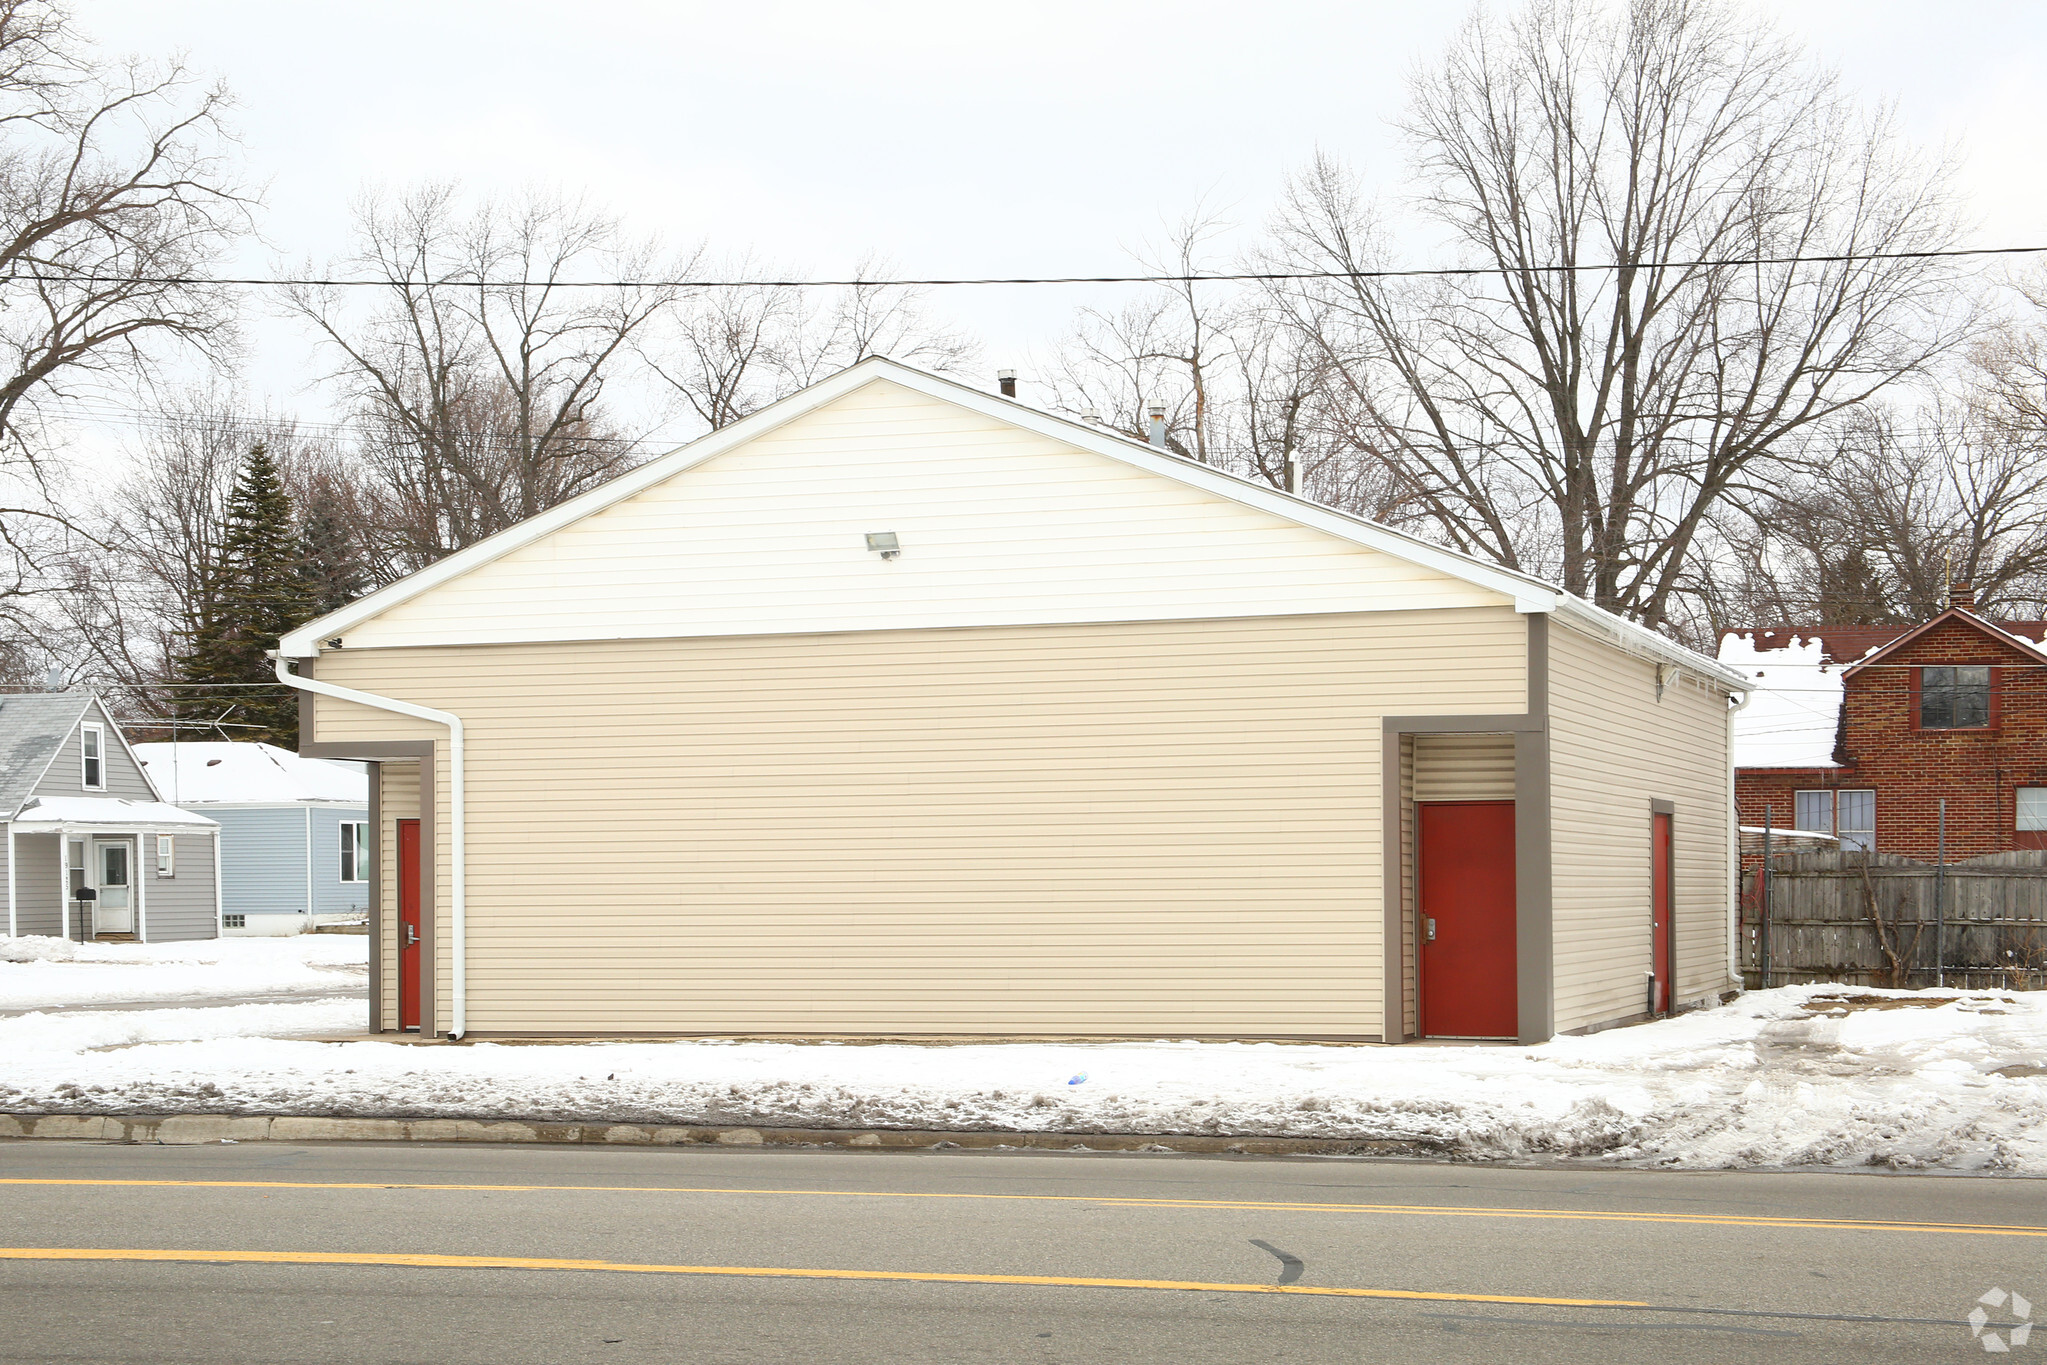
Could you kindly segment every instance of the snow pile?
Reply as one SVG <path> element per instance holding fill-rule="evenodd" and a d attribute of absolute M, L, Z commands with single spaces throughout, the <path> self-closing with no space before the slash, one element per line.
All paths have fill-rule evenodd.
<path fill-rule="evenodd" d="M 360 993 L 366 983 L 368 938 L 360 935 L 304 935 L 204 940 L 184 943 L 73 943 L 51 937 L 0 937 L 0 1009 L 22 1009 L 83 1003 L 171 1000 L 322 990 Z"/>
<path fill-rule="evenodd" d="M 1843 693 L 1840 666 L 1824 662 L 1822 640 L 1793 638 L 1784 649 L 1757 649 L 1753 635 L 1729 634 L 1720 641 L 1719 660 L 1755 682 L 1748 705 L 1734 715 L 1734 765 L 1738 768 L 1831 768 Z"/>
<path fill-rule="evenodd" d="M 346 1034 L 363 1028 L 366 1006 L 359 1000 L 337 998 L 299 1002 L 248 1004 L 200 1008 L 107 1012 L 33 1013 L 0 1020 L 0 1053 L 48 1056 L 171 1041 L 199 1041 L 235 1038 Z"/>
<path fill-rule="evenodd" d="M 1266 1043 L 865 1045 L 740 1042 L 424 1047 L 373 1042 L 323 1043 L 203 1032 L 245 1026 L 250 1034 L 279 1031 L 274 1016 L 223 1010 L 154 1011 L 105 1026 L 146 1045 L 120 1048 L 36 1019 L 0 1024 L 0 1111 L 207 1112 L 653 1122 L 695 1125 L 1286 1136 L 1404 1142 L 1415 1150 L 1483 1160 L 1562 1156 L 1692 1167 L 1873 1165 L 2047 1173 L 2047 996 L 1883 992 L 1810 985 L 1747 995 L 1732 1005 L 1654 1024 L 1525 1048 L 1352 1047 Z M 347 1028 L 359 1027 L 360 1006 L 350 1001 Z"/>

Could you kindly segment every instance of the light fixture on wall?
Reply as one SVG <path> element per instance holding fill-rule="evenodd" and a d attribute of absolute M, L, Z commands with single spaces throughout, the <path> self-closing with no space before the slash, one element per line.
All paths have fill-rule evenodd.
<path fill-rule="evenodd" d="M 866 533 L 866 546 L 871 551 L 878 552 L 884 560 L 891 560 L 900 555 L 901 549 L 897 534 L 893 532 L 880 532 L 878 533 Z"/>

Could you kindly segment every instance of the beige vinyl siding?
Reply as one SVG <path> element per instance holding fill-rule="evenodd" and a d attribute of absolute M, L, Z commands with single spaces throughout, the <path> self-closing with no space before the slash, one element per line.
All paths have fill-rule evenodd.
<path fill-rule="evenodd" d="M 1678 1003 L 1694 1004 L 1727 988 L 1727 921 L 1730 889 L 1726 694 L 1689 679 L 1674 680 L 1657 700 L 1656 665 L 1558 623 L 1549 631 L 1556 1029 L 1561 1032 L 1639 1015 L 1645 1008 L 1645 975 L 1651 966 L 1651 800 L 1669 800 L 1676 806 L 1673 827 Z"/>
<path fill-rule="evenodd" d="M 1507 600 L 1471 584 L 889 382 L 879 380 L 346 630 L 349 648 L 1221 617 L 1495 605 Z M 896 532 L 903 553 L 889 562 L 864 547 L 866 532 Z"/>
<path fill-rule="evenodd" d="M 1513 734 L 1458 734 L 1419 735 L 1415 739 L 1414 798 L 1419 801 L 1486 801 L 1515 799 L 1515 742 Z"/>
<path fill-rule="evenodd" d="M 317 661 L 320 678 L 457 712 L 469 734 L 469 1026 L 476 1032 L 983 1033 L 1377 1036 L 1381 1029 L 1380 720 L 1385 713 L 1518 711 L 1525 703 L 1526 624 L 1508 608 L 1223 620 L 332 652 Z M 323 699 L 314 709 L 319 742 L 442 736 L 438 728 Z M 447 886 L 446 763 L 440 765 L 438 883 Z M 448 956 L 438 962 L 445 1025 Z"/>
<path fill-rule="evenodd" d="M 378 943 L 380 984 L 379 1019 L 382 1028 L 398 1029 L 398 844 L 395 825 L 399 819 L 419 818 L 420 768 L 418 762 L 381 762 L 379 827 L 373 834 L 379 933 Z"/>

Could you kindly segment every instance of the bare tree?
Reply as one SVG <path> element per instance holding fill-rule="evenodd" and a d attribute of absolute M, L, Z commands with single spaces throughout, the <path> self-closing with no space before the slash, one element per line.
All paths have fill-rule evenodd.
<path fill-rule="evenodd" d="M 225 392 L 199 391 L 165 402 L 126 468 L 102 482 L 104 496 L 68 546 L 50 552 L 54 583 L 32 632 L 52 657 L 65 659 L 75 676 L 124 689 L 144 704 L 167 711 L 171 701 L 160 690 L 189 641 L 218 623 L 222 609 L 219 578 L 226 502 L 237 473 L 255 444 L 268 448 L 301 508 L 319 507 L 323 491 L 346 476 L 346 466 L 328 439 L 300 429 L 291 419 L 250 409 Z"/>
<path fill-rule="evenodd" d="M 35 652 L 27 638 L 42 625 L 31 599 L 64 580 L 63 552 L 82 532 L 50 494 L 63 475 L 45 419 L 54 403 L 150 380 L 158 363 L 179 348 L 217 359 L 231 346 L 233 310 L 224 292 L 203 279 L 228 244 L 248 230 L 251 201 L 235 186 L 222 116 L 228 100 L 222 88 L 204 86 L 181 64 L 109 60 L 86 45 L 63 8 L 40 0 L 0 0 L 0 537 L 9 561 L 0 578 L 0 655 L 18 662 Z"/>
<path fill-rule="evenodd" d="M 924 290 L 881 282 L 894 273 L 886 260 L 870 255 L 858 264 L 852 282 L 821 297 L 774 282 L 790 276 L 744 257 L 716 269 L 719 280 L 738 283 L 697 290 L 674 309 L 671 324 L 649 334 L 640 347 L 647 364 L 697 421 L 714 431 L 830 374 L 876 354 L 941 372 L 962 369 L 978 349 L 967 337 L 932 317 Z"/>
<path fill-rule="evenodd" d="M 1566 588 L 1651 624 L 1663 624 L 1694 574 L 1707 519 L 1731 492 L 1777 474 L 1775 461 L 1806 432 L 1926 366 L 1953 337 L 1951 271 L 1936 261 L 1871 257 L 1943 247 L 1954 233 L 1943 176 L 1902 152 L 1887 113 L 1867 114 L 1792 47 L 1722 0 L 1536 0 L 1509 18 L 1476 16 L 1439 65 L 1416 78 L 1405 126 L 1415 148 L 1423 215 L 1451 235 L 1473 275 L 1419 284 L 1372 277 L 1385 262 L 1377 226 L 1346 170 L 1325 158 L 1295 180 L 1278 219 L 1276 262 L 1341 276 L 1285 292 L 1298 324 L 1312 331 L 1416 500 L 1450 543 L 1509 565 L 1558 575 Z"/>
<path fill-rule="evenodd" d="M 372 570 L 381 580 L 399 576 L 545 510 L 631 466 L 635 442 L 619 430 L 603 404 L 606 387 L 631 357 L 634 338 L 679 297 L 675 282 L 691 266 L 658 263 L 653 248 L 629 241 L 617 220 L 576 201 L 539 193 L 465 209 L 451 185 L 424 186 L 395 201 L 369 196 L 357 208 L 357 250 L 340 268 L 368 275 L 383 285 L 366 307 L 309 277 L 283 290 L 284 309 L 310 326 L 338 359 L 330 378 L 353 404 L 361 431 L 369 525 L 378 533 Z M 577 288 L 570 281 L 593 278 L 618 282 L 604 288 Z"/>

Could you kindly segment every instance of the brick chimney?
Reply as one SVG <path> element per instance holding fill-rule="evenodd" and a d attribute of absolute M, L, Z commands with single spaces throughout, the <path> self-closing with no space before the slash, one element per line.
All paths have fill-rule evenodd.
<path fill-rule="evenodd" d="M 1948 604 L 1950 609 L 1959 609 L 1974 612 L 1976 605 L 1976 599 L 1972 584 L 1965 582 L 1950 582 L 1949 589 L 1949 597 Z"/>

